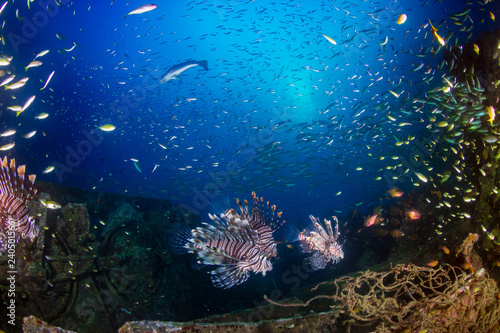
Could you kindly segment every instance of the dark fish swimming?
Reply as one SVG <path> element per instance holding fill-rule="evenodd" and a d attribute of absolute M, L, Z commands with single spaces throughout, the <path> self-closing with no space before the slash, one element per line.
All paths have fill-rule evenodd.
<path fill-rule="evenodd" d="M 0 253 L 7 247 L 7 238 L 12 235 L 16 240 L 20 237 L 33 239 L 38 236 L 39 231 L 35 223 L 35 218 L 29 215 L 27 204 L 33 197 L 37 190 L 33 188 L 36 176 L 32 175 L 27 176 L 29 181 L 25 183 L 25 165 L 21 165 L 16 169 L 15 159 L 10 159 L 10 167 L 6 156 L 2 161 L 0 172 Z"/>
<path fill-rule="evenodd" d="M 188 252 L 197 254 L 199 264 L 210 265 L 218 265 L 218 268 L 210 272 L 212 282 L 215 287 L 227 289 L 245 282 L 249 277 L 251 272 L 265 274 L 273 269 L 271 259 L 277 255 L 276 244 L 272 234 L 285 222 L 281 219 L 281 212 L 276 213 L 276 207 L 264 203 L 262 198 L 258 198 L 253 192 L 253 206 L 250 214 L 248 207 L 248 203 L 245 199 L 243 206 L 239 200 L 236 200 L 240 209 L 240 214 L 233 209 L 229 209 L 219 216 L 208 214 L 213 224 L 203 223 L 203 226 L 187 232 L 178 233 L 174 238 L 184 238 L 182 242 L 176 241 L 177 244 L 183 243 L 182 247 Z"/>
<path fill-rule="evenodd" d="M 206 70 L 208 70 L 208 64 L 206 60 L 197 61 L 191 60 L 173 66 L 165 73 L 163 75 L 159 81 L 160 85 L 174 79 L 178 79 L 180 74 L 189 69 L 196 66 L 200 66 L 204 68 Z"/>

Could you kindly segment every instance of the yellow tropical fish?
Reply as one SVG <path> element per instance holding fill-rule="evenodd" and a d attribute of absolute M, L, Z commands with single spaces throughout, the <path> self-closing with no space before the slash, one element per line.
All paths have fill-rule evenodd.
<path fill-rule="evenodd" d="M 47 174 L 53 171 L 55 168 L 54 166 L 48 166 L 44 171 L 43 169 L 43 173 L 46 174 Z"/>
<path fill-rule="evenodd" d="M 400 94 L 398 94 L 393 91 L 389 90 L 390 93 L 397 98 L 399 98 Z"/>
<path fill-rule="evenodd" d="M 14 135 L 16 132 L 16 130 L 8 130 L 0 134 L 1 137 L 6 137 Z"/>
<path fill-rule="evenodd" d="M 416 172 L 415 171 L 415 175 L 422 181 L 426 183 L 428 180 L 425 176 L 420 173 Z"/>
<path fill-rule="evenodd" d="M 11 106 L 7 107 L 7 109 L 15 112 L 18 112 L 22 110 L 22 106 L 16 105 L 15 106 Z"/>
<path fill-rule="evenodd" d="M 36 133 L 36 131 L 32 131 L 28 133 L 22 136 L 22 137 L 27 139 L 33 137 Z"/>
<path fill-rule="evenodd" d="M 0 151 L 6 151 L 12 149 L 15 145 L 15 143 L 11 143 L 4 145 L 0 147 Z"/>
<path fill-rule="evenodd" d="M 480 52 L 479 46 L 477 44 L 473 44 L 474 51 L 478 56 L 479 54 L 479 50 Z"/>
<path fill-rule="evenodd" d="M 57 209 L 61 208 L 61 205 L 54 201 L 48 201 L 44 199 L 40 199 L 40 203 L 44 206 L 49 209 Z"/>
<path fill-rule="evenodd" d="M 400 25 L 406 22 L 407 18 L 407 15 L 405 14 L 401 14 L 398 18 L 396 23 Z"/>
<path fill-rule="evenodd" d="M 113 131 L 116 127 L 114 125 L 110 124 L 106 124 L 99 127 L 102 131 L 110 132 L 108 131 Z"/>
<path fill-rule="evenodd" d="M 335 40 L 328 36 L 324 34 L 322 34 L 323 37 L 328 40 L 331 44 L 336 45 L 337 45 L 337 42 Z"/>
<path fill-rule="evenodd" d="M 35 116 L 35 119 L 39 119 L 39 120 L 47 118 L 49 115 L 48 113 L 42 113 L 37 116 Z"/>
<path fill-rule="evenodd" d="M 32 62 L 27 65 L 29 66 L 24 67 L 26 72 L 29 68 L 37 67 L 42 65 L 42 62 L 40 61 L 32 61 Z"/>
<path fill-rule="evenodd" d="M 435 28 L 429 20 L 429 22 L 431 26 L 431 31 L 434 37 L 439 44 L 443 46 L 446 44 L 444 39 L 440 36 L 437 33 L 438 29 Z"/>
<path fill-rule="evenodd" d="M 20 80 L 13 84 L 9 85 L 5 85 L 5 90 L 11 89 L 11 90 L 20 88 L 24 86 L 28 80 L 29 78 L 27 77 Z"/>
<path fill-rule="evenodd" d="M 493 126 L 493 122 L 495 118 L 496 115 L 495 110 L 493 106 L 489 106 L 487 109 L 488 114 L 490 118 L 489 119 L 490 125 Z"/>

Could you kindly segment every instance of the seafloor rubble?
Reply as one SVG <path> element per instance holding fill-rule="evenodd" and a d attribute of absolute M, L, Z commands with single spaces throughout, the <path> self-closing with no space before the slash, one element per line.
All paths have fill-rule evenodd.
<path fill-rule="evenodd" d="M 162 307 L 162 314 L 172 317 L 189 312 L 185 301 L 174 303 L 176 299 L 189 300 L 195 297 L 191 292 L 200 292 L 196 288 L 185 290 L 184 284 L 178 280 L 179 273 L 188 268 L 181 263 L 177 263 L 170 252 L 166 250 L 166 230 L 182 220 L 180 212 L 167 201 L 131 197 L 122 195 L 99 193 L 38 182 L 39 195 L 30 204 L 30 211 L 37 219 L 41 235 L 33 242 L 21 238 L 16 247 L 16 320 L 20 323 L 15 328 L 20 331 L 21 318 L 32 315 L 52 324 L 80 332 L 114 331 L 130 317 L 129 309 L 134 308 L 136 312 L 152 313 L 154 306 Z M 8 300 L 7 294 L 8 290 L 6 269 L 0 272 L 0 295 L 4 301 Z M 38 200 L 49 199 L 61 205 L 60 209 L 48 209 Z M 7 267 L 8 256 L 0 256 L 0 266 Z M 9 332 L 12 327 L 1 321 L 0 328 Z M 0 315 L 6 319 L 6 306 L 1 306 Z M 162 294 L 161 299 L 156 299 L 156 294 Z M 169 284 L 176 288 L 170 289 Z"/>
<path fill-rule="evenodd" d="M 297 290 L 294 297 L 278 303 L 270 298 L 282 296 L 278 289 L 271 292 L 270 297 L 264 296 L 269 303 L 255 308 L 183 323 L 179 322 L 141 321 L 128 322 L 119 329 L 119 333 L 134 332 L 280 332 L 288 331 L 313 332 L 365 332 L 369 331 L 386 332 L 422 332 L 430 329 L 434 332 L 497 332 L 500 324 L 500 291 L 496 281 L 490 278 L 482 266 L 475 266 L 471 272 L 449 265 L 434 268 L 417 266 L 412 264 L 398 264 L 389 268 L 382 266 L 376 271 L 369 270 L 321 283 L 312 288 L 308 287 Z M 473 247 L 478 238 L 476 234 L 471 234 L 462 242 L 457 254 L 465 260 L 474 254 Z M 33 317 L 29 317 L 24 320 L 24 332 L 37 332 L 42 328 L 48 328 L 54 332 L 61 332 Z M 310 298 L 305 303 L 298 299 Z"/>

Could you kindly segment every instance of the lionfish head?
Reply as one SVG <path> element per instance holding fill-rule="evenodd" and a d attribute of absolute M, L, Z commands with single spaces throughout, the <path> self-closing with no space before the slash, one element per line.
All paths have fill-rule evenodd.
<path fill-rule="evenodd" d="M 263 276 L 265 276 L 267 271 L 272 271 L 273 267 L 273 266 L 270 260 L 266 258 L 264 258 L 263 261 L 263 266 L 261 271 Z"/>
<path fill-rule="evenodd" d="M 24 237 L 29 238 L 31 242 L 32 241 L 39 235 L 39 227 L 35 224 L 36 220 L 35 217 L 30 215 L 27 219 L 27 222 L 23 231 L 22 232 L 22 237 Z"/>

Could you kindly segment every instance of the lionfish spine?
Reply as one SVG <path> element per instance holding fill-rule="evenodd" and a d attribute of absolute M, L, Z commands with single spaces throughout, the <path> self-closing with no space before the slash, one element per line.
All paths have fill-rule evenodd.
<path fill-rule="evenodd" d="M 17 237 L 34 239 L 38 234 L 39 230 L 35 224 L 35 219 L 29 215 L 29 211 L 27 207 L 27 202 L 31 200 L 36 192 L 33 187 L 35 179 L 35 175 L 28 175 L 28 182 L 25 181 L 25 165 L 19 166 L 16 171 L 15 159 L 11 159 L 10 164 L 5 156 L 1 162 L 0 177 L 0 252 L 5 248 L 6 233 L 9 231 L 14 231 Z"/>
<path fill-rule="evenodd" d="M 276 206 L 274 205 L 270 206 L 268 201 L 264 205 L 264 201 L 262 197 L 258 197 L 255 192 L 252 192 L 253 200 L 252 208 L 252 212 L 253 218 L 261 223 L 269 227 L 273 232 L 280 228 L 285 222 L 284 220 L 281 220 L 282 212 L 276 212 Z"/>

